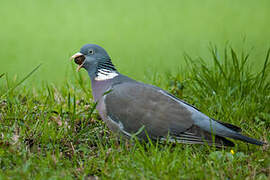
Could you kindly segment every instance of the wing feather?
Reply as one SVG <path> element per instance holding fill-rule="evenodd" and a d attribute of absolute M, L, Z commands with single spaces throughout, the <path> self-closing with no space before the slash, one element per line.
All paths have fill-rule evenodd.
<path fill-rule="evenodd" d="M 161 93 L 159 89 L 155 89 L 153 86 L 140 83 L 124 83 L 118 84 L 112 87 L 112 91 L 105 96 L 104 100 L 106 108 L 107 115 L 113 120 L 117 123 L 121 123 L 123 125 L 123 129 L 130 134 L 135 133 L 143 126 L 150 137 L 159 137 L 166 136 L 169 132 L 171 133 L 178 134 L 185 131 L 193 125 L 193 121 L 191 117 L 191 113 L 187 109 L 172 98 Z M 142 136 L 145 136 L 145 133 L 142 133 Z"/>

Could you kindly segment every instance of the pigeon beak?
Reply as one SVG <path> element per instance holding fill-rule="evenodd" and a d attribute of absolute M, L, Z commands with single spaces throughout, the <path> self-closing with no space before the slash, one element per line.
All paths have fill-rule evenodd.
<path fill-rule="evenodd" d="M 83 56 L 83 54 L 79 52 L 75 53 L 72 57 L 71 55 L 70 60 L 72 60 L 80 56 Z"/>
<path fill-rule="evenodd" d="M 77 53 L 72 56 L 71 56 L 70 60 L 71 60 L 76 59 L 74 60 L 75 62 L 75 63 L 79 65 L 77 68 L 77 72 L 83 67 L 85 60 L 85 58 L 83 54 L 79 52 Z"/>

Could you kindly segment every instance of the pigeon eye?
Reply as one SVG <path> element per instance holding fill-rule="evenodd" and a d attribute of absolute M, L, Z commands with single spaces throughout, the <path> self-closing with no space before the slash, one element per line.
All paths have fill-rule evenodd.
<path fill-rule="evenodd" d="M 94 54 L 94 50 L 90 49 L 89 52 L 89 54 Z"/>

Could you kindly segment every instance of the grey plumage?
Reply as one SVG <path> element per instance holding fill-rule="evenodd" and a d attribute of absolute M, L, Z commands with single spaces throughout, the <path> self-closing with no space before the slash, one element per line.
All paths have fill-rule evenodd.
<path fill-rule="evenodd" d="M 163 90 L 157 87 L 136 81 L 119 73 L 113 65 L 109 56 L 105 50 L 98 45 L 89 44 L 82 47 L 81 51 L 72 57 L 79 66 L 86 69 L 91 79 L 92 84 L 93 96 L 98 103 L 97 108 L 101 117 L 112 131 L 120 133 L 127 137 L 137 132 L 142 128 L 144 128 L 137 136 L 142 139 L 146 139 L 147 135 L 152 139 L 168 140 L 166 136 L 170 135 L 169 141 L 194 144 L 214 144 L 217 146 L 233 146 L 233 143 L 225 138 L 231 138 L 262 146 L 264 142 L 259 141 L 241 134 L 241 128 L 233 125 L 212 119 L 207 116 L 194 107 Z M 83 57 L 86 59 L 82 62 L 77 59 Z"/>

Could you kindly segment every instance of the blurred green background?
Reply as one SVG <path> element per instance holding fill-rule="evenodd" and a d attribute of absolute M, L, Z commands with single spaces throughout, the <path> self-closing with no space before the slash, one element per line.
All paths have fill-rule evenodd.
<path fill-rule="evenodd" d="M 106 0 L 52 0 L 40 1 L 34 0 L 14 1 L 2 0 L 0 8 L 1 27 L 0 32 L 0 73 L 8 73 L 9 77 L 14 77 L 16 73 L 19 79 L 39 64 L 44 63 L 40 70 L 32 76 L 30 81 L 61 83 L 72 76 L 72 67 L 68 57 L 78 51 L 83 44 L 94 43 L 101 45 L 108 51 L 119 71 L 139 80 L 143 80 L 145 75 L 150 72 L 161 73 L 167 71 L 174 71 L 183 64 L 183 53 L 186 52 L 192 56 L 210 57 L 208 49 L 210 41 L 220 47 L 224 47 L 227 42 L 237 49 L 248 48 L 254 48 L 252 52 L 256 64 L 261 64 L 270 45 L 270 0 L 264 0 L 176 0 L 169 1 L 159 0 L 152 1 L 140 0 L 116 0 L 112 1 Z"/>

